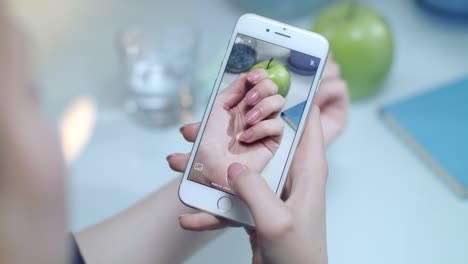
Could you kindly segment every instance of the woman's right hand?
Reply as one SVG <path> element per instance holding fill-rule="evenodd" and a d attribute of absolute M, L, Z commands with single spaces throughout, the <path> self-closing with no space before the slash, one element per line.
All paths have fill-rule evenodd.
<path fill-rule="evenodd" d="M 327 263 L 327 257 L 325 215 L 325 188 L 327 177 L 327 165 L 325 157 L 325 149 L 320 118 L 320 110 L 316 105 L 311 110 L 305 130 L 297 148 L 281 200 L 274 194 L 260 175 L 242 164 L 234 163 L 228 168 L 228 177 L 229 185 L 239 197 L 249 208 L 255 220 L 256 230 L 247 229 L 252 246 L 253 256 L 253 263 Z M 217 229 L 231 225 L 233 223 L 203 212 L 180 216 L 180 224 L 184 229 L 198 231 Z M 170 158 L 170 163 L 174 169 L 180 169 L 187 160 L 181 155 Z"/>
<path fill-rule="evenodd" d="M 325 159 L 323 138 L 318 107 L 314 107 L 302 139 L 297 150 L 282 200 L 275 195 L 260 175 L 241 164 L 237 163 L 232 164 L 228 170 L 228 178 L 230 186 L 243 202 L 247 204 L 254 218 L 256 226 L 255 230 L 247 230 L 252 245 L 253 257 L 253 263 L 326 263 L 327 259 L 325 219 L 325 187 L 327 175 L 327 167 Z"/>

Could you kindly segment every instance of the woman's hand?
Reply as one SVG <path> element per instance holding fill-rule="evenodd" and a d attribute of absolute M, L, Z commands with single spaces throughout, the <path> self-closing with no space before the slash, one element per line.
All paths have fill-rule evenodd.
<path fill-rule="evenodd" d="M 219 93 L 215 101 L 201 142 L 195 158 L 195 163 L 203 164 L 203 171 L 192 170 L 191 180 L 221 188 L 226 191 L 230 191 L 227 181 L 227 167 L 235 161 L 242 162 L 254 171 L 261 172 L 272 158 L 279 147 L 285 123 L 277 117 L 284 107 L 285 99 L 277 93 L 277 86 L 269 79 L 266 70 L 258 69 L 246 74 L 242 74 L 225 89 Z"/>
<path fill-rule="evenodd" d="M 331 57 L 326 64 L 319 89 L 314 102 L 321 110 L 321 119 L 323 130 L 325 145 L 327 146 L 334 142 L 334 141 L 344 130 L 347 124 L 349 108 L 349 96 L 347 83 L 341 79 L 339 65 L 334 62 Z"/>
<path fill-rule="evenodd" d="M 320 113 L 318 107 L 313 107 L 310 118 L 294 158 L 293 165 L 289 175 L 290 183 L 281 200 L 274 194 L 261 176 L 244 165 L 237 163 L 232 164 L 228 170 L 229 183 L 238 197 L 248 206 L 254 218 L 256 229 L 252 230 L 247 229 L 252 246 L 253 256 L 253 263 L 327 263 L 325 216 L 325 187 L 327 176 L 327 165 L 325 159 L 325 150 L 320 123 Z"/>
<path fill-rule="evenodd" d="M 232 164 L 228 170 L 229 185 L 237 196 L 248 206 L 255 220 L 256 230 L 247 229 L 252 246 L 254 263 L 326 263 L 327 259 L 325 217 L 325 188 L 327 177 L 327 166 L 325 158 L 325 151 L 320 120 L 320 111 L 317 106 L 313 106 L 303 135 L 296 151 L 282 200 L 274 194 L 260 175 L 243 164 L 237 163 Z M 236 225 L 226 220 L 202 212 L 190 215 L 184 215 L 180 217 L 180 224 L 184 229 L 196 231 L 210 230 Z M 176 163 L 174 158 L 171 163 L 177 169 L 178 164 L 183 162 L 181 155 Z"/>
<path fill-rule="evenodd" d="M 286 263 L 299 262 L 327 262 L 325 227 L 325 187 L 327 175 L 327 168 L 324 155 L 324 145 L 330 145 L 345 128 L 348 115 L 349 98 L 347 84 L 340 78 L 339 67 L 331 58 L 326 65 L 319 91 L 315 99 L 315 103 L 320 109 L 321 113 L 320 117 L 321 123 L 318 119 L 318 111 L 315 106 L 310 115 L 308 123 L 294 158 L 282 198 L 284 202 L 279 201 L 274 194 L 266 188 L 263 179 L 243 165 L 235 164 L 229 167 L 229 184 L 236 194 L 248 204 L 255 218 L 257 231 L 248 230 L 251 239 L 254 262 L 282 261 Z M 179 218 L 180 224 L 185 229 L 196 231 L 218 229 L 228 226 L 235 226 L 235 224 L 225 219 L 214 216 L 204 212 L 184 215 Z M 242 188 L 243 183 L 254 180 L 262 183 L 262 191 L 268 202 L 268 206 L 262 203 L 263 199 L 252 199 L 249 195 L 254 192 Z M 174 171 L 184 172 L 190 154 L 173 154 L 168 156 L 168 163 Z M 187 141 L 194 142 L 200 127 L 200 123 L 184 125 L 181 129 L 182 134 Z M 266 208 L 277 208 L 274 210 L 263 210 Z M 281 219 L 281 221 L 269 221 L 272 219 Z M 247 188 L 256 184 L 246 184 Z M 322 140 L 322 131 L 317 128 L 322 128 L 324 144 Z"/>

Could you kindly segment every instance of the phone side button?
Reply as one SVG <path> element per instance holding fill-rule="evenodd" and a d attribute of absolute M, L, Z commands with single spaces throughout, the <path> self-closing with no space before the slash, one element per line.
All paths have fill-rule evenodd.
<path fill-rule="evenodd" d="M 227 212 L 231 209 L 233 204 L 231 199 L 229 197 L 223 196 L 225 197 L 222 197 L 218 200 L 217 205 L 218 209 L 222 212 Z"/>

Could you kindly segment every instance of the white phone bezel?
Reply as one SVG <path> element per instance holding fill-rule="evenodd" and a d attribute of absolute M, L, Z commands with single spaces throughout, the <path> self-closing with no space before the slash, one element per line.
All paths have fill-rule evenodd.
<path fill-rule="evenodd" d="M 237 35 L 239 33 L 290 49 L 295 50 L 321 59 L 320 64 L 310 90 L 303 114 L 298 127 L 278 187 L 275 191 L 277 196 L 281 194 L 291 162 L 302 132 L 304 124 L 320 81 L 324 66 L 328 56 L 329 48 L 328 41 L 321 35 L 253 14 L 245 14 L 239 18 L 234 29 L 216 80 L 210 98 L 201 123 L 200 130 L 194 143 L 190 157 L 179 187 L 179 197 L 182 203 L 188 206 L 220 216 L 251 227 L 255 226 L 253 218 L 245 204 L 236 196 L 198 183 L 187 179 L 196 153 L 215 99 L 218 92 L 226 64 Z M 218 200 L 223 197 L 229 197 L 232 201 L 232 209 L 226 212 L 220 211 L 217 205 Z"/>

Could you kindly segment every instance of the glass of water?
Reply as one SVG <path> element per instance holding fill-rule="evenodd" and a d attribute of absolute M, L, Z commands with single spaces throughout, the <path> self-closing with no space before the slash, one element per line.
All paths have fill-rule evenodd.
<path fill-rule="evenodd" d="M 193 96 L 194 74 L 197 56 L 197 35 L 194 31 L 180 27 L 172 27 L 158 30 L 140 26 L 124 30 L 119 37 L 119 45 L 121 50 L 128 88 L 125 103 L 125 109 L 136 121 L 147 126 L 156 127 L 170 126 L 179 123 L 183 117 L 190 117 L 194 100 Z"/>

